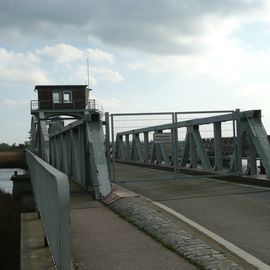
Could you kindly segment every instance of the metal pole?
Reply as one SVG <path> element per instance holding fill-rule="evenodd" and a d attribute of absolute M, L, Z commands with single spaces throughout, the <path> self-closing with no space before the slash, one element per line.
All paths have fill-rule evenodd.
<path fill-rule="evenodd" d="M 233 132 L 234 144 L 235 158 L 234 156 L 235 161 L 234 159 L 235 164 L 234 165 L 235 174 L 237 174 L 238 169 L 237 168 L 237 150 L 236 135 L 236 122 L 235 124 L 236 120 L 236 111 L 234 112 L 233 123 Z"/>
<path fill-rule="evenodd" d="M 105 125 L 106 141 L 106 155 L 108 167 L 109 175 L 110 179 L 112 180 L 111 168 L 110 151 L 110 124 L 109 113 L 107 112 L 105 112 Z"/>
<path fill-rule="evenodd" d="M 237 121 L 236 125 L 237 131 L 237 150 L 236 148 L 237 156 L 237 160 L 236 158 L 237 166 L 237 172 L 238 174 L 242 174 L 242 159 L 241 142 L 241 124 L 240 113 L 240 109 L 236 109 L 236 115 Z"/>
<path fill-rule="evenodd" d="M 112 147 L 113 154 L 112 167 L 112 182 L 115 182 L 115 149 L 116 151 L 115 147 L 114 134 L 114 122 L 113 118 L 114 116 L 112 113 L 111 118 L 111 133 L 112 139 L 111 137 Z"/>
<path fill-rule="evenodd" d="M 180 156 L 179 151 L 179 143 L 177 123 L 178 121 L 178 116 L 177 112 L 174 113 L 175 121 L 175 130 L 176 136 L 175 134 L 176 146 L 176 162 L 177 168 L 176 166 L 177 172 L 177 178 L 180 178 L 180 165 L 179 154 Z"/>
<path fill-rule="evenodd" d="M 175 181 L 179 176 L 179 172 L 178 174 L 179 169 L 178 152 L 178 135 L 176 123 L 177 123 L 177 117 L 176 113 L 173 113 L 172 116 L 173 127 L 172 130 L 172 151 L 173 157 L 174 173 L 174 177 Z"/>
<path fill-rule="evenodd" d="M 222 148 L 223 150 L 222 141 L 222 133 L 221 122 L 216 122 L 218 123 L 214 123 L 214 145 L 215 163 L 215 167 L 217 171 L 222 171 L 223 169 L 223 153 Z"/>
<path fill-rule="evenodd" d="M 242 168 L 241 143 L 241 136 L 240 117 L 240 110 L 238 109 L 236 109 L 234 113 L 233 128 L 234 137 L 235 145 L 235 173 L 238 175 L 242 173 Z"/>

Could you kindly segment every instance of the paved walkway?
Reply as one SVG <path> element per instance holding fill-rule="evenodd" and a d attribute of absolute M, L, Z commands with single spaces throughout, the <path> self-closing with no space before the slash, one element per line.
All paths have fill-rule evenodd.
<path fill-rule="evenodd" d="M 185 260 L 166 248 L 156 241 L 151 238 L 123 219 L 99 202 L 92 200 L 89 195 L 73 186 L 71 189 L 71 237 L 72 253 L 74 269 L 111 270 L 119 270 L 123 269 L 136 270 L 164 270 L 162 269 L 171 270 L 193 270 L 198 269 Z"/>
<path fill-rule="evenodd" d="M 40 220 L 36 212 L 32 213 L 23 213 L 21 216 L 21 254 L 20 258 L 21 262 L 21 270 L 53 270 L 55 269 L 48 246 L 44 246 L 44 235 L 42 225 Z"/>

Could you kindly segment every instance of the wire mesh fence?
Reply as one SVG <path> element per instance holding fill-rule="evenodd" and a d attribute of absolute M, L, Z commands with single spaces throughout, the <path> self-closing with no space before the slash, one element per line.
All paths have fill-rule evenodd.
<path fill-rule="evenodd" d="M 110 117 L 110 148 L 112 152 L 110 157 L 112 162 L 112 176 L 115 181 L 120 180 L 119 178 L 125 178 L 142 179 L 146 178 L 148 179 L 161 178 L 156 171 L 145 171 L 142 175 L 133 169 L 133 173 L 128 176 L 122 176 L 119 169 L 120 165 L 115 163 L 121 161 L 119 154 L 122 150 L 117 147 L 117 142 L 121 137 L 121 142 L 125 151 L 125 161 L 137 161 L 137 166 L 139 160 L 142 164 L 149 165 L 150 163 L 164 165 L 164 161 L 161 157 L 159 161 L 153 153 L 156 137 L 156 132 L 150 128 L 153 127 L 163 125 L 172 125 L 174 121 L 174 113 L 169 112 L 167 113 L 149 113 L 127 114 L 112 114 Z M 164 146 L 164 152 L 167 156 L 166 160 L 169 167 L 172 159 L 172 144 L 171 129 L 162 129 L 162 136 L 169 134 L 169 139 Z M 163 178 L 173 178 L 173 173 L 161 174 Z M 147 129 L 147 131 L 135 133 L 137 130 L 141 130 L 143 129 Z M 134 130 L 133 134 L 129 133 Z M 143 171 L 142 167 L 140 171 Z"/>
<path fill-rule="evenodd" d="M 160 167 L 169 169 L 174 173 L 171 173 L 169 178 L 178 178 L 181 170 L 180 166 L 188 167 L 192 167 L 192 150 L 190 145 L 188 152 L 189 157 L 187 158 L 186 163 L 182 162 L 184 158 L 185 148 L 192 138 L 190 131 L 190 124 L 193 120 L 198 121 L 198 134 L 210 163 L 209 170 L 215 170 L 215 129 L 214 124 L 216 117 L 228 114 L 233 115 L 234 110 L 227 111 L 209 111 L 187 112 L 146 113 L 114 114 L 110 114 L 110 125 L 107 129 L 106 133 L 110 134 L 107 144 L 108 144 L 107 150 L 110 151 L 109 157 L 112 163 L 112 176 L 113 180 L 117 180 L 118 178 L 116 161 L 134 162 L 138 165 L 144 165 L 149 167 L 154 164 Z M 234 119 L 229 120 L 220 121 L 220 133 L 223 155 L 225 158 L 221 161 L 228 166 L 228 162 L 231 157 L 236 134 Z M 200 168 L 203 161 L 200 154 L 197 158 L 196 165 L 193 161 L 193 167 Z M 195 148 L 195 152 L 201 151 L 198 142 Z M 228 157 L 226 162 L 226 153 Z"/>

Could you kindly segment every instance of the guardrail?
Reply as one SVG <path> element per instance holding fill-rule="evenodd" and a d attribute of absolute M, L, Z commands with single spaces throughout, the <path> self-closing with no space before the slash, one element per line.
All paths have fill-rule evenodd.
<path fill-rule="evenodd" d="M 181 168 L 189 167 L 194 168 L 202 167 L 206 172 L 213 171 L 218 171 L 224 174 L 224 169 L 228 169 L 228 173 L 243 174 L 243 165 L 242 158 L 246 150 L 247 167 L 247 173 L 251 175 L 255 175 L 259 173 L 257 164 L 258 158 L 265 169 L 267 176 L 270 177 L 270 146 L 267 134 L 261 119 L 261 110 L 241 111 L 238 109 L 225 114 L 182 121 L 178 121 L 178 115 L 197 112 L 182 112 L 170 113 L 174 120 L 169 123 L 123 131 L 118 132 L 114 138 L 114 117 L 121 116 L 136 115 L 134 114 L 111 114 L 111 123 L 114 154 L 113 158 L 113 162 L 118 161 L 127 162 L 163 164 L 168 166 L 173 165 L 175 172 L 179 172 Z M 224 144 L 222 133 L 226 131 L 223 124 L 228 121 L 231 126 L 231 132 L 233 136 L 229 157 L 230 162 L 228 168 L 224 168 L 224 162 L 228 157 L 223 148 Z M 211 125 L 212 149 L 212 153 L 208 152 L 201 134 L 204 125 Z M 183 146 L 179 154 L 179 143 L 178 134 L 180 134 L 180 129 L 185 135 L 185 139 L 182 140 Z M 114 164 L 113 166 L 113 181 L 115 179 Z M 159 135 L 160 141 L 155 139 L 155 135 Z M 165 136 L 169 137 L 169 140 L 164 141 Z M 209 160 L 214 157 L 214 163 Z M 264 170 L 260 164 L 261 172 Z M 165 147 L 168 142 L 170 147 Z M 116 136 L 116 143 L 113 141 Z M 222 113 L 217 111 L 215 113 Z M 149 113 L 144 115 L 151 115 Z"/>
<path fill-rule="evenodd" d="M 76 110 L 85 110 L 83 109 L 90 110 L 96 110 L 102 112 L 103 112 L 103 108 L 102 104 L 98 101 L 94 99 L 84 100 L 85 99 L 81 99 L 77 100 L 73 100 L 69 102 L 60 102 L 56 103 L 51 100 L 31 100 L 30 105 L 30 107 L 31 113 L 35 113 L 39 111 L 40 110 Z"/>
<path fill-rule="evenodd" d="M 70 270 L 70 229 L 69 216 L 70 212 L 69 203 L 69 185 L 67 176 L 50 165 L 38 157 L 28 150 L 26 152 L 26 157 L 30 175 L 33 190 L 37 208 L 40 214 L 46 238 L 51 251 L 51 253 L 57 269 L 66 270 Z"/>

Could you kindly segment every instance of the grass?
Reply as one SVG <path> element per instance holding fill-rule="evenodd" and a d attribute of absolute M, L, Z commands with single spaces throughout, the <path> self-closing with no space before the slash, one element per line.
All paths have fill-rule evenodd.
<path fill-rule="evenodd" d="M 2 192 L 0 189 L 0 270 L 16 270 L 20 269 L 20 226 L 21 228 L 20 221 L 20 210 L 19 203 L 13 199 L 11 194 Z"/>

